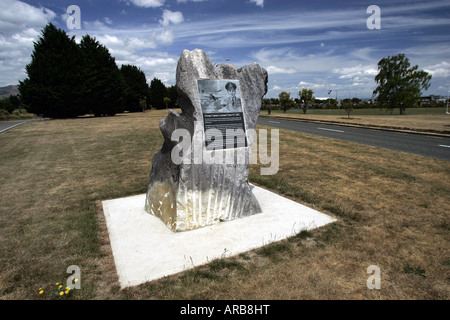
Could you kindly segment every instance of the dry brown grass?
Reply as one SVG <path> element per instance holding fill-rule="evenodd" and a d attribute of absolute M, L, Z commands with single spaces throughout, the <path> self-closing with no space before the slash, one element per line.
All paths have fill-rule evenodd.
<path fill-rule="evenodd" d="M 450 134 L 450 116 L 444 115 L 430 115 L 432 114 L 411 115 L 350 115 L 350 118 L 342 115 L 323 115 L 291 113 L 272 113 L 270 117 L 280 117 L 316 121 L 368 126 L 384 128 L 398 129 L 407 130 Z M 262 115 L 267 116 L 267 112 L 263 112 Z"/>
<path fill-rule="evenodd" d="M 157 122 L 168 113 L 152 111 L 144 114 L 130 114 L 107 118 L 92 118 L 28 123 L 0 135 L 1 162 L 0 261 L 0 299 L 51 299 L 50 295 L 38 295 L 38 288 L 47 288 L 67 278 L 66 268 L 71 264 L 80 265 L 82 274 L 82 290 L 77 290 L 71 299 L 449 299 L 450 265 L 449 236 L 450 162 L 280 130 L 280 170 L 275 176 L 260 176 L 259 165 L 251 165 L 249 181 L 339 218 L 338 222 L 269 246 L 139 286 L 120 291 L 100 201 L 146 192 L 152 156 L 161 147 L 162 139 Z M 369 290 L 366 286 L 368 265 L 378 265 L 381 270 L 381 290 Z M 425 277 L 407 270 L 425 270 Z"/>

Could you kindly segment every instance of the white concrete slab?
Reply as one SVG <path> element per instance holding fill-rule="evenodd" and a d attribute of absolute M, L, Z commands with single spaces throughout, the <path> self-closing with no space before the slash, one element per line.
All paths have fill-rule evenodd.
<path fill-rule="evenodd" d="M 266 190 L 255 186 L 253 191 L 263 209 L 263 213 L 189 231 L 174 233 L 162 221 L 144 210 L 145 194 L 124 198 L 103 201 L 103 207 L 115 262 L 120 284 L 122 288 L 136 285 L 186 270 L 209 262 L 215 259 L 239 254 L 294 235 L 305 229 L 310 230 L 332 222 L 336 219 Z"/>

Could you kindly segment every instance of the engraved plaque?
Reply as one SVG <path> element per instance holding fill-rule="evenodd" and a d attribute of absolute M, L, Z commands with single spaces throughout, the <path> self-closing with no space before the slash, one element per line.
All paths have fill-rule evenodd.
<path fill-rule="evenodd" d="M 204 123 L 205 137 L 205 145 L 207 150 L 213 150 L 228 149 L 242 147 L 246 147 L 247 143 L 242 105 L 239 86 L 239 80 L 219 80 L 199 79 L 197 81 Z"/>

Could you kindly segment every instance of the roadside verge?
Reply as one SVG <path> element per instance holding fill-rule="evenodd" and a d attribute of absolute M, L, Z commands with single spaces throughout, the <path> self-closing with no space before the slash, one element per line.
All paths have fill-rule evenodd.
<path fill-rule="evenodd" d="M 315 123 L 328 124 L 336 125 L 346 127 L 356 127 L 367 128 L 375 130 L 385 131 L 400 132 L 414 134 L 418 134 L 436 136 L 446 137 L 450 137 L 450 130 L 448 131 L 426 129 L 422 129 L 406 127 L 399 127 L 380 125 L 373 125 L 340 121 L 330 120 L 312 119 L 298 118 L 300 117 L 281 116 L 275 115 L 277 116 L 261 115 L 260 113 L 260 117 L 268 118 L 273 119 L 280 119 L 296 121 Z"/>

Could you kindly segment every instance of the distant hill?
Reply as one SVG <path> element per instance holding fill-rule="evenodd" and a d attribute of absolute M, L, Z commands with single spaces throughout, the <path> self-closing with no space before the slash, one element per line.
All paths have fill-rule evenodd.
<path fill-rule="evenodd" d="M 10 86 L 0 87 L 0 99 L 6 98 L 10 96 L 11 95 L 15 95 L 19 94 L 18 85 L 8 85 Z"/>

